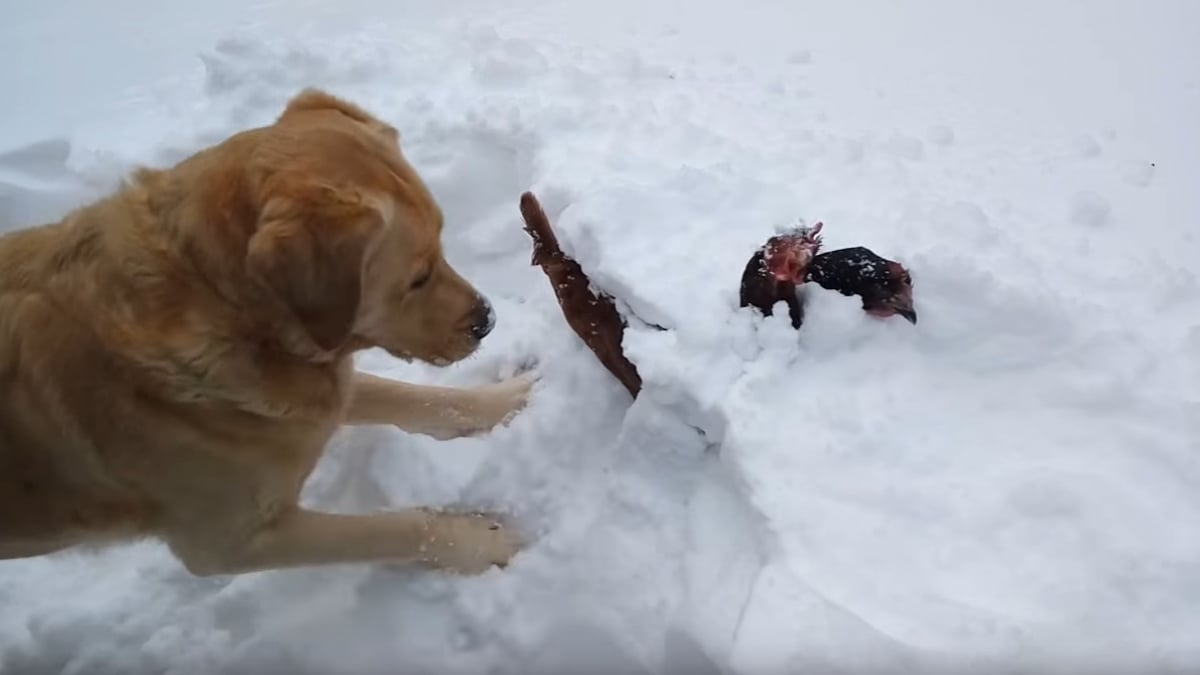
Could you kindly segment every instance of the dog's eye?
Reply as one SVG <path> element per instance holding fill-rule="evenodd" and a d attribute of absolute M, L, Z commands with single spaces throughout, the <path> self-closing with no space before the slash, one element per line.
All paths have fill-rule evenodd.
<path fill-rule="evenodd" d="M 430 281 L 432 273 L 428 271 L 418 276 L 412 283 L 410 287 L 413 291 L 421 288 L 427 284 Z"/>

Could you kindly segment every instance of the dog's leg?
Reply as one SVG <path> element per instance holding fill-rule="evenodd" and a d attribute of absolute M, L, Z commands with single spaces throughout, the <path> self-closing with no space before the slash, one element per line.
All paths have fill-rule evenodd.
<path fill-rule="evenodd" d="M 447 513 L 425 508 L 414 508 L 388 514 L 364 515 L 329 514 L 296 508 L 285 513 L 247 539 L 234 543 L 224 538 L 220 541 L 182 536 L 166 537 L 171 549 L 192 573 L 200 576 L 243 573 L 273 569 L 343 563 L 381 562 L 410 563 L 466 574 L 480 574 L 493 565 L 505 566 L 520 548 L 520 539 L 492 514 Z"/>
<path fill-rule="evenodd" d="M 505 422 L 524 407 L 535 378 L 532 373 L 526 373 L 497 383 L 469 388 L 440 387 L 407 383 L 380 377 L 357 371 L 353 376 L 351 399 L 343 423 L 352 425 L 375 424 L 391 424 L 409 432 L 425 434 L 442 440 L 484 433 Z"/>

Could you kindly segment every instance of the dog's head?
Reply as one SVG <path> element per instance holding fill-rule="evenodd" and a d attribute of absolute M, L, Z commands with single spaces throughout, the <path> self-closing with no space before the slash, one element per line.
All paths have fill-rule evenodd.
<path fill-rule="evenodd" d="M 324 353 L 334 353 L 378 345 L 395 356 L 444 365 L 471 355 L 494 325 L 490 303 L 446 262 L 441 245 L 442 211 L 420 177 L 402 154 L 396 130 L 354 105 L 317 90 L 306 90 L 293 99 L 254 151 L 251 170 L 255 179 L 259 216 L 247 250 L 247 273 L 288 309 L 298 328 Z"/>

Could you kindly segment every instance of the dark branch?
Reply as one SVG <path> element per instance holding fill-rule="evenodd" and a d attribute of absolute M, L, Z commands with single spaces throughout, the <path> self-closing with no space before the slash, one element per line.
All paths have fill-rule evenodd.
<path fill-rule="evenodd" d="M 567 323 L 604 365 L 625 387 L 635 398 L 640 391 L 642 382 L 637 369 L 624 355 L 622 346 L 625 323 L 617 310 L 612 298 L 602 293 L 598 296 L 592 291 L 590 281 L 577 262 L 562 251 L 545 213 L 535 196 L 530 192 L 525 192 L 520 198 L 520 209 L 525 222 L 525 229 L 533 241 L 533 253 L 531 263 L 540 266 L 550 281 Z"/>

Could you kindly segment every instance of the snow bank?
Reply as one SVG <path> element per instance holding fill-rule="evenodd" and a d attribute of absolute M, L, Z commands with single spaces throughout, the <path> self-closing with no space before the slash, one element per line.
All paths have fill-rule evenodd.
<path fill-rule="evenodd" d="M 1117 17 L 1063 3 L 1029 18 L 1027 2 L 989 13 L 927 0 L 897 9 L 881 2 L 869 26 L 831 4 L 800 10 L 754 3 L 737 12 L 704 2 L 685 16 L 659 4 L 632 13 L 565 3 L 528 16 L 480 9 L 407 27 L 400 18 L 333 32 L 313 13 L 314 30 L 289 40 L 255 27 L 206 49 L 198 76 L 157 80 L 130 93 L 120 116 L 88 120 L 72 138 L 26 138 L 0 156 L 0 228 L 43 222 L 110 185 L 134 162 L 169 163 L 242 127 L 268 122 L 300 86 L 324 86 L 389 118 L 446 209 L 448 257 L 494 299 L 500 322 L 478 358 L 444 371 L 365 354 L 363 368 L 420 381 L 467 383 L 494 378 L 535 356 L 545 376 L 527 413 L 490 437 L 441 443 L 380 428 L 341 433 L 304 494 L 308 503 L 335 510 L 462 502 L 516 512 L 537 540 L 508 570 L 470 579 L 352 566 L 194 580 L 156 544 L 0 564 L 0 670 L 6 673 L 208 672 L 725 673 L 936 671 L 991 666 L 1021 671 L 1183 670 L 1200 666 L 1200 375 L 1194 192 L 1197 94 L 1181 69 L 1184 19 L 1160 7 Z M 824 219 L 827 248 L 864 244 L 911 267 L 921 324 L 869 320 L 851 299 L 814 290 L 803 332 L 737 309 L 736 283 L 747 257 L 779 224 Z M 626 341 L 647 388 L 633 403 L 566 328 L 520 226 L 516 197 L 527 188 L 540 195 L 568 250 L 639 319 L 670 328 L 664 333 L 635 325 Z"/>

